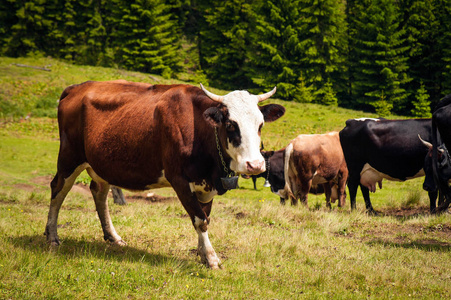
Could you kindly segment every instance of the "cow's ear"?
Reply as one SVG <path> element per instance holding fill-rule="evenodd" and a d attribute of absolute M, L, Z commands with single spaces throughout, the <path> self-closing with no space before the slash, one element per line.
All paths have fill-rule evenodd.
<path fill-rule="evenodd" d="M 214 127 L 218 127 L 221 125 L 223 118 L 223 114 L 221 110 L 217 107 L 209 107 L 203 114 L 203 115 L 205 119 L 210 125 Z"/>
<path fill-rule="evenodd" d="M 267 159 L 273 156 L 274 155 L 274 151 L 263 151 L 262 149 L 261 153 L 264 158 Z"/>
<path fill-rule="evenodd" d="M 283 116 L 285 112 L 285 108 L 283 106 L 276 104 L 267 104 L 269 105 L 261 106 L 259 107 L 264 117 L 265 122 L 271 122 L 276 120 Z"/>

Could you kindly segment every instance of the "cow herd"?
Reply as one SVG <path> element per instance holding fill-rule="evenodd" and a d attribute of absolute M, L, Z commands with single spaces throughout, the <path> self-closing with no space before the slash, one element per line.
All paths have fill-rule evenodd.
<path fill-rule="evenodd" d="M 330 200 L 340 199 L 338 206 L 344 206 L 345 200 L 344 185 L 348 185 L 351 209 L 356 209 L 356 196 L 359 185 L 365 201 L 367 212 L 375 214 L 370 199 L 370 192 L 375 192 L 377 187 L 382 188 L 382 180 L 401 181 L 425 176 L 423 188 L 427 191 L 430 199 L 430 213 L 441 212 L 448 208 L 449 201 L 445 201 L 445 195 L 449 194 L 448 182 L 451 178 L 450 157 L 446 146 L 433 135 L 433 119 L 390 120 L 361 118 L 348 120 L 345 127 L 340 132 L 312 135 L 300 135 L 290 142 L 287 147 L 277 151 L 261 151 L 269 166 L 264 173 L 251 176 L 255 184 L 257 177 L 266 178 L 272 192 L 280 196 L 280 200 L 283 205 L 288 198 L 295 205 L 298 198 L 307 205 L 307 193 L 325 193 L 327 207 L 331 207 Z M 437 157 L 433 163 L 434 144 Z M 436 205 L 440 189 L 439 206 Z M 439 128 L 451 128 L 448 124 Z M 433 166 L 438 170 L 434 174 Z M 438 188 L 436 182 L 442 183 Z M 437 175 L 435 181 L 433 174 Z"/>
<path fill-rule="evenodd" d="M 85 169 L 92 178 L 90 187 L 106 241 L 120 245 L 126 244 L 116 232 L 109 214 L 107 195 L 111 187 L 139 190 L 167 187 L 172 187 L 186 210 L 198 235 L 198 253 L 202 262 L 214 270 L 220 267 L 220 261 L 207 236 L 213 197 L 235 187 L 239 175 L 253 177 L 254 183 L 257 176 L 267 178 L 273 192 L 279 195 L 283 204 L 289 198 L 294 205 L 298 199 L 307 204 L 308 193 L 325 193 L 327 206 L 338 199 L 338 206 L 345 206 L 346 185 L 348 185 L 352 210 L 356 208 L 356 193 L 359 185 L 363 195 L 367 210 L 373 212 L 369 192 L 374 192 L 383 179 L 404 181 L 408 179 L 426 175 L 424 187 L 429 192 L 431 212 L 446 210 L 451 200 L 451 193 L 448 182 L 451 177 L 450 157 L 447 148 L 451 147 L 451 96 L 447 96 L 439 103 L 431 119 L 417 120 L 349 119 L 344 129 L 339 132 L 314 135 L 299 135 L 280 151 L 264 151 L 260 149 L 261 141 L 260 133 L 265 122 L 275 121 L 285 113 L 285 107 L 275 104 L 257 105 L 273 95 L 276 89 L 260 95 L 253 95 L 245 91 L 234 91 L 221 97 L 205 89 L 189 85 L 154 85 L 117 80 L 105 82 L 87 82 L 66 88 L 59 99 L 58 118 L 60 141 L 56 175 L 51 183 L 51 200 L 45 234 L 50 245 L 58 245 L 57 220 L 62 203 L 80 173 Z M 438 195 L 440 200 L 438 209 L 435 202 Z"/>

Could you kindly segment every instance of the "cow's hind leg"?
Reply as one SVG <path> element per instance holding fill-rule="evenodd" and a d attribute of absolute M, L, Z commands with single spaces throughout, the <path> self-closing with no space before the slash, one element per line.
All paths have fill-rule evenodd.
<path fill-rule="evenodd" d="M 94 199 L 96 208 L 101 224 L 104 235 L 105 241 L 108 241 L 118 245 L 126 245 L 126 244 L 117 233 L 114 227 L 110 217 L 107 198 L 110 187 L 109 183 L 101 179 L 94 173 L 92 169 L 88 168 L 88 172 L 93 179 L 90 185 L 90 189 Z"/>
<path fill-rule="evenodd" d="M 299 190 L 300 199 L 301 203 L 307 207 L 308 207 L 308 194 L 311 188 L 312 184 L 312 179 L 307 180 L 303 179 L 297 181 Z"/>
<path fill-rule="evenodd" d="M 60 244 L 60 242 L 57 233 L 57 222 L 60 208 L 64 200 L 68 193 L 71 189 L 75 181 L 78 176 L 87 166 L 87 164 L 82 164 L 74 169 L 72 172 L 66 172 L 58 171 L 50 184 L 51 188 L 51 199 L 47 222 L 44 234 L 47 236 L 47 240 L 51 245 L 56 246 Z"/>

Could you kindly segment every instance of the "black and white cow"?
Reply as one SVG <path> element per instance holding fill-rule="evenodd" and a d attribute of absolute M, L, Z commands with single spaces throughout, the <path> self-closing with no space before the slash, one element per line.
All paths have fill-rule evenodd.
<path fill-rule="evenodd" d="M 418 134 L 425 140 L 431 140 L 431 119 L 390 120 L 380 119 L 351 119 L 346 121 L 346 126 L 340 133 L 340 139 L 349 172 L 348 185 L 351 205 L 351 209 L 356 209 L 356 195 L 359 184 L 365 201 L 367 212 L 375 213 L 370 200 L 369 191 L 375 192 L 377 183 L 381 189 L 383 179 L 398 181 L 403 181 L 425 175 L 423 168 L 428 150 L 419 139 Z M 431 211 L 435 211 L 437 191 L 428 191 Z"/>
<path fill-rule="evenodd" d="M 434 178 L 433 161 L 432 155 L 433 147 L 432 143 L 425 141 L 420 137 L 419 138 L 428 149 L 428 153 L 425 158 L 424 169 L 425 175 L 425 179 L 423 185 L 423 189 L 429 192 L 438 192 L 439 196 L 438 204 L 438 208 L 437 212 L 444 211 L 448 206 L 444 207 L 444 196 L 437 185 Z M 451 179 L 451 161 L 449 153 L 445 145 L 441 144 L 436 148 L 438 151 L 437 163 L 437 168 L 438 176 L 442 182 L 449 182 Z"/>
<path fill-rule="evenodd" d="M 443 204 L 439 207 L 438 211 L 443 211 L 447 209 L 451 202 L 451 189 L 449 185 L 449 182 L 451 170 L 449 153 L 447 149 L 451 149 L 451 93 L 443 98 L 435 108 L 433 113 L 432 122 L 432 164 L 434 180 L 440 191 L 445 197 L 446 199 Z M 444 151 L 439 151 L 440 147 L 438 135 L 440 136 L 441 142 L 443 143 L 442 150 Z"/>

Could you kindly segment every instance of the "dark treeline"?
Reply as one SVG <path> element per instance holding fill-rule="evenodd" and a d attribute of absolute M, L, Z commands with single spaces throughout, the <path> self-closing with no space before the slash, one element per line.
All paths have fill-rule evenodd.
<path fill-rule="evenodd" d="M 430 116 L 430 109 L 445 95 L 451 92 L 451 0 L 270 0 L 86 0 L 6 0 L 0 2 L 0 54 L 10 56 L 24 56 L 38 53 L 80 64 L 108 66 L 158 74 L 168 78 L 175 78 L 188 72 L 192 78 L 207 78 L 212 86 L 227 89 L 248 89 L 255 93 L 269 90 L 277 84 L 279 98 L 375 111 L 381 116 L 393 113 L 422 117 Z"/>

